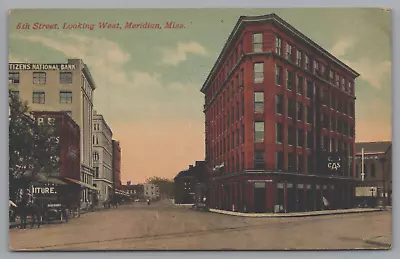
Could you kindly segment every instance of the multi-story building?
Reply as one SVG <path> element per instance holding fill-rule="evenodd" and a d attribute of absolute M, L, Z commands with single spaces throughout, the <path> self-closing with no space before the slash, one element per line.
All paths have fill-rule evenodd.
<path fill-rule="evenodd" d="M 122 191 L 121 174 L 121 151 L 120 142 L 116 140 L 112 140 L 112 147 L 113 161 L 112 165 L 113 173 L 113 188 L 115 194 L 116 190 L 118 193 Z"/>
<path fill-rule="evenodd" d="M 360 75 L 274 13 L 265 16 L 240 17 L 216 61 L 201 90 L 205 95 L 204 114 L 205 112 L 206 160 L 209 166 L 214 172 L 211 183 L 210 206 L 230 210 L 233 206 L 238 210 L 250 212 L 319 210 L 322 206 L 322 197 L 326 197 L 333 207 L 351 207 L 355 181 L 354 159 L 355 123 L 355 102 L 354 81 Z M 342 170 L 333 175 L 331 170 L 325 170 L 330 164 L 329 159 L 335 150 L 340 155 L 334 154 Z"/>
<path fill-rule="evenodd" d="M 392 187 L 392 141 L 383 141 L 381 142 L 360 142 L 356 143 L 356 177 L 361 181 L 361 185 L 373 188 L 372 190 L 376 190 L 380 193 L 374 193 L 381 199 L 385 201 L 385 204 L 391 205 Z M 362 169 L 362 161 L 364 161 L 364 166 Z M 364 159 L 362 156 L 364 153 Z"/>
<path fill-rule="evenodd" d="M 126 185 L 122 185 L 122 190 L 127 193 L 128 193 L 130 197 L 134 200 L 141 200 L 143 201 L 145 199 L 144 194 L 144 186 L 141 184 L 136 184 L 134 185 L 132 184 L 128 181 Z"/>
<path fill-rule="evenodd" d="M 174 202 L 177 204 L 190 204 L 195 203 L 196 196 L 200 194 L 196 193 L 196 189 L 199 184 L 203 184 L 207 182 L 209 170 L 205 162 L 206 161 L 196 161 L 194 166 L 190 164 L 187 170 L 180 171 L 174 178 Z"/>
<path fill-rule="evenodd" d="M 41 111 L 33 111 L 32 114 L 35 119 L 38 123 L 47 123 L 52 120 L 56 128 L 56 132 L 58 139 L 59 162 L 60 166 L 58 170 L 55 170 L 49 173 L 52 176 L 66 178 L 71 178 L 76 180 L 80 180 L 80 131 L 79 127 L 71 117 L 65 112 Z"/>
<path fill-rule="evenodd" d="M 81 148 L 80 146 L 81 173 L 80 180 L 89 185 L 93 186 L 92 132 L 93 94 L 96 87 L 94 81 L 86 64 L 80 59 L 68 59 L 68 63 L 64 64 L 46 64 L 24 63 L 9 63 L 9 88 L 15 93 L 19 95 L 20 99 L 26 101 L 32 111 L 66 111 L 80 127 L 80 134 Z M 81 195 L 84 200 L 89 199 L 88 189 L 85 189 Z"/>
<path fill-rule="evenodd" d="M 146 199 L 155 200 L 159 198 L 160 196 L 159 186 L 155 184 L 148 183 L 144 183 L 146 184 L 143 184 L 144 191 L 144 195 Z"/>
<path fill-rule="evenodd" d="M 100 201 L 105 201 L 112 195 L 113 187 L 112 189 L 113 179 L 113 168 L 112 170 L 113 162 L 113 158 L 112 131 L 102 115 L 94 111 L 93 118 L 93 153 L 94 177 L 94 184 L 100 191 Z"/>

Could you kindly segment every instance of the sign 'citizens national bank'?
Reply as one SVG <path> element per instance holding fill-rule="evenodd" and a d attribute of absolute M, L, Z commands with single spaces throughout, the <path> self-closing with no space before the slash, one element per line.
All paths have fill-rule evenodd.
<path fill-rule="evenodd" d="M 9 70 L 61 70 L 59 71 L 68 70 L 74 70 L 76 69 L 76 65 L 72 64 L 44 64 L 26 63 L 9 63 Z"/>

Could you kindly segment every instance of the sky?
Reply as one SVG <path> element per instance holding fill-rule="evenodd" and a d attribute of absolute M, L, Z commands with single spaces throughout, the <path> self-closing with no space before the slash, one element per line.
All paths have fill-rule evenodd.
<path fill-rule="evenodd" d="M 392 139 L 391 100 L 391 43 L 392 39 L 391 12 L 378 8 L 294 8 L 290 9 L 104 9 L 51 9 L 11 10 L 9 17 L 9 62 L 66 63 L 68 58 L 81 58 L 88 65 L 97 87 L 94 93 L 94 109 L 103 115 L 113 132 L 113 138 L 120 141 L 122 152 L 122 181 L 143 182 L 149 177 L 158 176 L 172 179 L 177 173 L 196 161 L 204 159 L 204 116 L 203 111 L 204 95 L 199 91 L 240 15 L 260 15 L 275 13 L 362 75 L 356 79 L 356 141 L 379 141 Z M 184 28 L 170 29 L 100 29 L 98 23 L 120 23 L 123 27 L 128 20 L 134 23 L 148 22 L 164 24 L 168 22 L 182 23 Z M 61 29 L 65 24 L 87 23 L 96 25 L 94 29 Z M 59 29 L 34 30 L 32 25 L 36 22 L 46 24 L 58 24 Z M 30 29 L 17 29 L 19 23 L 30 23 Z"/>

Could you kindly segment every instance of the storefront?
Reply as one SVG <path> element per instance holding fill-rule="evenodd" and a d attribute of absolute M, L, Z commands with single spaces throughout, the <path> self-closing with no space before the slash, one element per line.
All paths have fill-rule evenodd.
<path fill-rule="evenodd" d="M 130 198 L 130 194 L 129 193 L 119 189 L 115 189 L 115 198 L 119 201 L 128 200 Z"/>
<path fill-rule="evenodd" d="M 83 182 L 72 178 L 63 178 L 72 186 L 77 187 L 81 190 L 85 189 L 88 190 L 88 194 L 90 198 L 90 201 L 96 206 L 98 205 L 99 197 L 100 190 L 96 187 Z M 82 197 L 80 197 L 81 202 L 85 202 Z"/>
<path fill-rule="evenodd" d="M 275 213 L 311 211 L 325 209 L 341 209 L 355 207 L 355 188 L 358 182 L 357 180 L 347 177 L 322 176 L 293 174 L 277 172 L 264 172 L 266 173 L 243 174 L 232 177 L 215 179 L 209 184 L 210 206 L 212 208 L 233 211 L 262 213 L 267 212 Z M 329 205 L 324 208 L 323 203 L 323 196 L 328 201 Z"/>

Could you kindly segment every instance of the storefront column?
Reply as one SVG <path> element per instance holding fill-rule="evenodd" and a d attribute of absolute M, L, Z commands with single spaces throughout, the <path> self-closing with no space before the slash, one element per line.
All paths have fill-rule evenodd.
<path fill-rule="evenodd" d="M 287 212 L 287 183 L 284 183 L 284 212 Z"/>
<path fill-rule="evenodd" d="M 274 212 L 274 208 L 276 197 L 277 190 L 275 182 L 270 182 L 266 184 L 266 211 L 269 212 Z"/>

